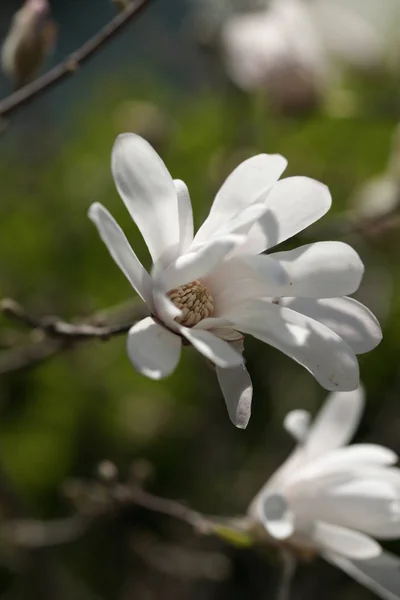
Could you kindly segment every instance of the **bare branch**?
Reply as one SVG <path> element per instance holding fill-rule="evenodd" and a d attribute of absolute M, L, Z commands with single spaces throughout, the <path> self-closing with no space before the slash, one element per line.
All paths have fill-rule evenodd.
<path fill-rule="evenodd" d="M 56 317 L 45 317 L 37 318 L 28 313 L 20 304 L 11 299 L 5 299 L 0 302 L 0 314 L 13 322 L 29 329 L 31 335 L 26 343 L 3 351 L 0 355 L 0 375 L 35 366 L 65 350 L 75 347 L 79 344 L 93 340 L 106 341 L 116 336 L 127 333 L 133 324 L 146 315 L 145 305 L 128 302 L 111 309 L 94 314 L 83 322 L 70 323 Z"/>
<path fill-rule="evenodd" d="M 112 517 L 133 506 L 139 506 L 147 510 L 168 516 L 184 522 L 203 534 L 211 533 L 210 523 L 206 517 L 179 502 L 154 495 L 136 486 L 127 484 L 117 483 L 108 488 L 96 482 L 90 482 L 86 483 L 76 482 L 72 491 L 69 495 L 85 496 L 87 504 L 81 505 L 81 497 L 77 501 L 78 512 L 73 516 L 60 519 L 45 521 L 27 518 L 14 518 L 0 525 L 0 541 L 11 544 L 22 549 L 37 549 L 67 544 L 75 541 L 84 535 L 103 520 Z"/>
<path fill-rule="evenodd" d="M 20 89 L 4 99 L 0 103 L 0 119 L 4 119 L 31 101 L 38 96 L 54 87 L 70 76 L 74 75 L 81 66 L 99 51 L 118 34 L 135 18 L 145 9 L 151 0 L 132 0 L 126 4 L 126 8 L 118 14 L 102 29 L 98 33 L 60 63 L 43 75 Z"/>

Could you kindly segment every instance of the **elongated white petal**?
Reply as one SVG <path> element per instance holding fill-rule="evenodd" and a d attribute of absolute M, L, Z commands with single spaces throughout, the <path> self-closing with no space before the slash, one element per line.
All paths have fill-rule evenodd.
<path fill-rule="evenodd" d="M 327 298 L 319 299 L 297 298 L 282 298 L 280 301 L 281 305 L 285 306 L 320 322 L 336 333 L 347 342 L 356 354 L 360 354 L 371 350 L 379 344 L 382 338 L 382 332 L 378 321 L 369 309 L 357 301 L 352 298 L 342 297 L 344 298 Z"/>
<path fill-rule="evenodd" d="M 172 179 L 164 163 L 147 141 L 134 134 L 124 134 L 117 137 L 112 153 L 112 170 L 116 186 L 121 197 L 144 238 L 154 263 L 161 260 L 165 265 L 178 254 L 180 237 L 177 193 Z"/>
<path fill-rule="evenodd" d="M 241 249 L 241 254 L 258 254 L 297 234 L 322 217 L 329 209 L 331 205 L 331 196 L 328 188 L 321 183 L 306 177 L 291 177 L 280 181 L 271 189 L 266 202 L 268 210 L 251 229 L 246 243 Z"/>
<path fill-rule="evenodd" d="M 314 540 L 319 547 L 326 552 L 333 552 L 345 557 L 361 560 L 367 559 L 378 556 L 382 551 L 380 545 L 374 540 L 368 536 L 358 532 L 345 528 L 320 522 L 316 524 L 313 536 Z"/>
<path fill-rule="evenodd" d="M 122 230 L 108 211 L 100 203 L 93 203 L 89 210 L 89 218 L 93 221 L 97 228 L 102 239 L 106 245 L 112 257 L 133 287 L 138 294 L 149 307 L 150 311 L 153 309 L 152 288 L 151 278 L 140 262 L 130 245 Z"/>
<path fill-rule="evenodd" d="M 358 289 L 364 271 L 364 267 L 357 252 L 350 246 L 341 242 L 318 242 L 299 247 L 291 251 L 275 253 L 270 256 L 278 262 L 287 275 L 287 282 L 279 288 L 272 290 L 271 296 L 288 296 L 325 298 L 330 297 L 339 297 L 353 293 Z M 262 277 L 262 268 L 263 256 L 250 257 L 247 261 L 250 264 L 254 263 L 254 268 L 259 270 Z"/>
<path fill-rule="evenodd" d="M 358 426 L 364 407 L 364 391 L 360 386 L 358 389 L 348 392 L 341 392 L 331 393 L 327 398 L 310 429 L 304 450 L 308 460 L 322 456 L 330 451 L 346 444 L 351 440 Z"/>
<path fill-rule="evenodd" d="M 251 414 L 251 406 L 253 390 L 252 383 L 248 372 L 244 364 L 234 368 L 216 368 L 217 378 L 224 396 L 230 419 L 235 426 L 243 429 L 247 427 Z"/>
<path fill-rule="evenodd" d="M 239 165 L 226 180 L 217 194 L 208 217 L 199 230 L 195 237 L 195 243 L 203 243 L 213 236 L 223 224 L 229 221 L 251 204 L 262 199 L 263 195 L 275 184 L 287 166 L 287 161 L 282 156 L 261 154 L 248 159 Z"/>
<path fill-rule="evenodd" d="M 357 388 L 359 383 L 359 372 L 357 359 L 349 346 L 338 336 L 323 325 L 298 313 L 263 300 L 254 300 L 238 306 L 224 316 L 232 319 L 234 328 L 242 332 L 247 333 L 277 348 L 295 360 L 309 370 L 323 387 L 329 390 L 336 390 L 347 391 Z"/>
<path fill-rule="evenodd" d="M 179 223 L 180 253 L 184 253 L 193 241 L 194 228 L 192 207 L 188 189 L 185 183 L 180 180 L 174 180 L 174 184 L 177 192 L 178 203 Z"/>
<path fill-rule="evenodd" d="M 181 326 L 179 329 L 180 333 L 202 354 L 220 368 L 235 368 L 243 365 L 243 356 L 233 348 L 231 344 L 217 337 L 208 331 L 194 328 L 190 329 Z"/>
<path fill-rule="evenodd" d="M 171 374 L 175 369 L 179 361 L 181 349 L 181 340 L 179 336 L 172 333 L 163 327 L 157 324 L 152 318 L 148 317 L 133 326 L 129 332 L 127 342 L 127 351 L 130 359 L 137 370 L 141 373 L 153 379 L 157 380 L 165 377 Z"/>
<path fill-rule="evenodd" d="M 400 558 L 385 551 L 378 556 L 367 560 L 353 560 L 335 553 L 324 553 L 324 559 L 344 571 L 348 575 L 384 600 L 400 600 Z"/>
<path fill-rule="evenodd" d="M 206 276 L 219 266 L 237 246 L 244 242 L 243 236 L 235 235 L 230 235 L 223 238 L 212 240 L 197 250 L 180 256 L 175 262 L 162 273 L 162 283 L 166 291 Z"/>
<path fill-rule="evenodd" d="M 385 447 L 373 444 L 355 444 L 343 448 L 339 448 L 324 455 L 320 459 L 306 461 L 306 466 L 293 476 L 293 481 L 308 480 L 313 479 L 316 486 L 316 478 L 321 478 L 320 488 L 327 484 L 325 477 L 333 473 L 340 472 L 344 473 L 354 471 L 358 469 L 368 467 L 392 465 L 396 463 L 398 459 L 396 453 Z"/>
<path fill-rule="evenodd" d="M 336 477 L 321 476 L 321 480 L 305 481 L 302 486 L 300 482 L 292 490 L 291 496 L 296 516 L 301 520 L 316 520 L 361 531 L 378 539 L 393 539 L 400 536 L 400 521 L 399 517 L 400 501 L 399 489 L 389 481 L 385 480 L 385 468 L 376 468 L 377 475 L 363 475 L 364 468 L 360 466 L 357 470 L 349 471 L 338 471 Z"/>

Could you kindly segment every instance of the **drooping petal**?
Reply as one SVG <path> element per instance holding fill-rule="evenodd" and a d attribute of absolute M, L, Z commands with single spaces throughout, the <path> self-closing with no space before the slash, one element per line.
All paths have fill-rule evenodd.
<path fill-rule="evenodd" d="M 231 344 L 217 337 L 207 330 L 197 329 L 190 329 L 181 326 L 179 329 L 180 333 L 202 354 L 220 368 L 235 368 L 243 365 L 243 356 L 233 348 Z"/>
<path fill-rule="evenodd" d="M 259 299 L 250 301 L 236 307 L 229 312 L 225 316 L 232 319 L 234 328 L 242 332 L 247 333 L 275 347 L 295 360 L 309 370 L 323 387 L 329 390 L 349 391 L 357 388 L 359 383 L 359 371 L 357 359 L 349 346 L 336 334 L 323 325 L 315 321 L 288 309 L 280 307 L 270 302 Z"/>
<path fill-rule="evenodd" d="M 221 224 L 225 223 L 238 215 L 251 204 L 262 199 L 263 195 L 277 182 L 287 165 L 286 159 L 279 155 L 270 155 L 262 154 L 250 158 L 241 163 L 230 175 L 226 180 L 217 194 L 208 217 L 199 230 L 195 237 L 195 243 L 203 243 L 209 239 L 221 228 Z"/>
<path fill-rule="evenodd" d="M 229 255 L 237 246 L 243 243 L 244 237 L 239 235 L 227 235 L 226 237 L 212 240 L 195 251 L 182 255 L 161 274 L 161 281 L 166 291 L 167 291 L 200 278 L 204 277 L 218 267 Z"/>
<path fill-rule="evenodd" d="M 230 419 L 235 426 L 243 429 L 247 427 L 251 414 L 251 407 L 253 388 L 249 374 L 244 364 L 234 368 L 224 368 L 216 367 L 217 378 L 224 396 Z M 241 354 L 243 351 L 243 345 L 241 342 L 233 344 Z"/>
<path fill-rule="evenodd" d="M 148 317 L 133 326 L 128 333 L 127 346 L 127 351 L 130 359 L 137 370 L 141 373 L 152 379 L 158 380 L 170 375 L 175 369 L 179 361 L 181 349 L 181 340 L 179 336 L 174 334 L 156 323 L 152 318 Z"/>
<path fill-rule="evenodd" d="M 312 299 L 304 298 L 282 298 L 280 301 L 281 305 L 286 306 L 317 321 L 321 322 L 336 333 L 347 342 L 356 354 L 360 354 L 371 350 L 379 344 L 382 338 L 382 332 L 378 321 L 369 309 L 357 301 L 352 298 L 337 298 Z"/>
<path fill-rule="evenodd" d="M 313 535 L 314 540 L 319 547 L 326 552 L 332 552 L 348 558 L 363 560 L 372 558 L 378 556 L 382 551 L 381 547 L 375 540 L 364 534 L 342 527 L 321 522 L 316 523 Z"/>
<path fill-rule="evenodd" d="M 162 160 L 146 140 L 134 134 L 124 134 L 117 137 L 112 153 L 112 171 L 117 189 L 128 210 L 144 238 L 154 263 L 160 260 L 166 265 L 178 254 L 180 237 L 177 193 L 172 178 Z"/>
<path fill-rule="evenodd" d="M 180 180 L 174 180 L 174 184 L 176 189 L 178 201 L 180 249 L 180 253 L 183 254 L 189 247 L 193 240 L 194 228 L 192 207 L 188 189 L 185 183 Z"/>
<path fill-rule="evenodd" d="M 100 203 L 93 203 L 90 208 L 88 215 L 96 226 L 102 239 L 107 247 L 112 257 L 133 287 L 138 294 L 148 306 L 151 312 L 153 308 L 152 289 L 151 278 L 140 262 L 130 245 L 123 232 L 110 213 Z"/>
<path fill-rule="evenodd" d="M 344 392 L 336 392 L 329 395 L 314 421 L 310 429 L 309 434 L 304 449 L 304 453 L 308 460 L 322 456 L 335 449 L 346 445 L 351 439 L 358 426 L 364 407 L 364 390 L 360 387 L 354 391 Z"/>
<path fill-rule="evenodd" d="M 278 262 L 287 275 L 287 284 L 272 291 L 271 296 L 287 296 L 323 298 L 344 296 L 353 293 L 358 289 L 364 271 L 364 267 L 357 252 L 350 246 L 342 242 L 316 242 L 285 252 L 274 253 L 270 257 Z M 262 277 L 263 255 L 247 259 L 248 263 L 260 271 Z"/>
<path fill-rule="evenodd" d="M 352 560 L 336 553 L 324 553 L 324 559 L 344 571 L 348 575 L 384 600 L 400 600 L 400 558 L 388 552 L 384 551 L 379 556 L 366 560 Z"/>
<path fill-rule="evenodd" d="M 268 210 L 250 230 L 247 242 L 241 248 L 241 255 L 247 254 L 252 255 L 261 253 L 300 232 L 319 219 L 328 211 L 331 205 L 331 196 L 328 188 L 318 181 L 305 177 L 296 176 L 280 180 L 269 192 L 266 202 Z"/>

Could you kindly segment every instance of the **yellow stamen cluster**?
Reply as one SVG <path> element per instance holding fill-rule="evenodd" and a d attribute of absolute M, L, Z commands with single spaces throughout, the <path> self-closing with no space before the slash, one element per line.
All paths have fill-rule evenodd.
<path fill-rule="evenodd" d="M 182 315 L 175 320 L 187 327 L 192 327 L 204 319 L 212 316 L 214 308 L 213 303 L 213 299 L 207 288 L 197 280 L 176 288 L 169 291 L 167 295 L 174 304 L 178 308 L 182 311 Z"/>

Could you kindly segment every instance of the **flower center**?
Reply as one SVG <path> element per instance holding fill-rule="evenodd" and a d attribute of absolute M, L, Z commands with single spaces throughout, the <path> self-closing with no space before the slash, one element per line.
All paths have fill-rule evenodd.
<path fill-rule="evenodd" d="M 175 320 L 187 327 L 192 327 L 202 320 L 211 316 L 214 310 L 213 299 L 207 288 L 197 280 L 176 288 L 169 291 L 167 295 L 177 308 L 182 311 L 182 315 Z"/>

